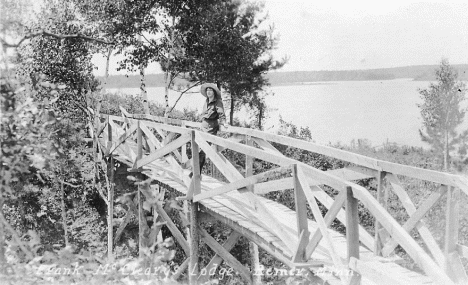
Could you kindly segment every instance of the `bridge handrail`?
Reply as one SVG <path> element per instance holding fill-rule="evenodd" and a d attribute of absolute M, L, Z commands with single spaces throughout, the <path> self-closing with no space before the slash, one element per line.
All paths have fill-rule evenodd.
<path fill-rule="evenodd" d="M 321 184 L 328 185 L 347 195 L 345 200 L 350 201 L 358 198 L 376 219 L 422 268 L 429 275 L 440 284 L 453 284 L 447 276 L 409 234 L 365 188 L 334 175 L 284 156 L 278 152 L 273 153 L 195 130 L 191 131 L 185 127 L 199 128 L 202 124 L 194 122 L 144 115 L 137 115 L 125 114 L 124 117 L 108 115 L 101 115 L 109 124 L 108 136 L 112 133 L 111 121 L 129 122 L 135 120 L 149 120 L 144 122 L 137 121 L 138 126 L 145 125 L 153 127 L 159 132 L 163 130 L 185 134 L 180 138 L 167 144 L 144 158 L 141 157 L 142 139 L 141 131 L 137 132 L 139 153 L 136 158 L 134 168 L 141 166 L 145 163 L 174 150 L 191 139 L 197 153 L 198 144 L 204 149 L 210 159 L 215 157 L 210 154 L 211 148 L 207 142 L 234 150 L 240 153 L 279 165 L 296 167 L 293 173 L 295 179 L 294 186 L 295 192 L 303 191 L 310 207 L 315 208 L 314 216 L 320 217 L 319 222 L 320 230 L 325 236 L 327 226 L 315 201 L 314 187 L 308 181 L 308 177 L 316 180 Z M 459 188 L 467 193 L 464 177 L 451 174 L 386 162 L 345 151 L 279 135 L 269 134 L 260 131 L 236 127 L 228 127 L 225 131 L 232 133 L 263 139 L 333 157 L 356 164 L 373 174 L 387 172 L 421 179 Z M 257 177 L 242 179 L 244 177 L 234 169 L 229 174 L 231 165 L 224 163 L 231 185 L 212 193 L 201 194 L 197 185 L 197 191 L 193 190 L 193 202 L 231 191 L 232 187 L 246 184 L 251 185 Z M 313 250 L 307 243 L 308 239 L 301 234 L 297 239 L 298 248 L 306 246 L 300 250 L 308 254 Z M 288 234 L 273 220 L 270 224 L 281 240 L 290 240 Z M 353 237 L 348 247 L 358 251 L 359 245 L 359 237 Z M 125 138 L 135 131 L 133 127 L 123 129 Z M 455 226 L 455 215 L 450 215 L 447 222 Z M 261 203 L 256 203 L 259 208 L 265 217 L 270 216 L 267 210 L 261 210 Z M 353 224 L 357 225 L 358 219 L 350 219 L 349 225 Z M 448 241 L 449 246 L 460 246 L 454 241 Z M 340 264 L 339 260 L 332 255 L 335 264 Z M 353 205 L 354 211 L 357 216 L 357 204 Z M 246 192 L 255 199 L 251 191 Z M 198 165 L 194 158 L 193 164 Z M 345 209 L 348 213 L 348 204 Z M 297 218 L 301 217 L 298 211 Z M 191 180 L 195 186 L 195 180 Z M 121 141 L 120 137 L 117 142 Z"/>
<path fill-rule="evenodd" d="M 306 141 L 280 135 L 263 132 L 258 130 L 239 127 L 230 126 L 226 128 L 221 129 L 227 132 L 254 137 L 296 148 L 309 151 L 345 161 L 360 166 L 378 171 L 386 172 L 418 179 L 460 188 L 468 196 L 468 178 L 458 175 L 411 166 L 394 163 L 373 158 L 343 150 Z M 196 122 L 162 117 L 143 114 L 129 114 L 128 117 L 136 119 L 143 119 L 170 125 L 191 127 L 196 128 L 200 128 L 202 123 Z"/>

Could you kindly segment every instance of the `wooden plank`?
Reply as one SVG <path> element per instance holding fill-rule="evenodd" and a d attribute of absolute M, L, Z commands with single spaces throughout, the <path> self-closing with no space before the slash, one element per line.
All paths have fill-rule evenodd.
<path fill-rule="evenodd" d="M 230 181 L 235 181 L 244 178 L 237 170 L 237 169 L 230 164 L 226 163 L 223 159 L 220 154 L 214 151 L 211 146 L 210 147 L 203 137 L 201 132 L 196 132 L 195 140 L 200 146 L 206 154 L 206 155 L 216 166 L 223 175 Z"/>
<path fill-rule="evenodd" d="M 258 195 L 264 195 L 271 192 L 276 191 L 281 191 L 290 189 L 294 189 L 294 180 L 291 176 L 286 178 L 278 179 L 260 183 L 256 183 L 253 187 L 253 193 L 257 194 Z"/>
<path fill-rule="evenodd" d="M 464 258 L 468 258 L 468 247 L 464 245 L 458 244 L 457 245 L 457 250 L 459 254 L 460 255 L 464 257 Z"/>
<path fill-rule="evenodd" d="M 411 216 L 416 212 L 416 208 L 405 189 L 401 186 L 401 182 L 399 181 L 398 177 L 390 173 L 386 175 L 387 182 L 388 180 L 392 186 L 392 188 L 395 193 L 399 198 L 407 212 Z M 442 265 L 444 258 L 444 256 L 438 244 L 425 224 L 424 221 L 420 220 L 417 228 L 422 238 L 426 244 L 429 250 L 439 264 Z"/>
<path fill-rule="evenodd" d="M 125 216 L 124 217 L 122 222 L 119 226 L 115 235 L 113 243 L 115 244 L 119 241 L 120 237 L 128 223 L 130 222 L 132 215 L 133 214 L 138 215 L 132 211 L 136 208 L 133 204 L 133 207 L 130 207 L 130 205 L 128 205 L 128 209 Z M 133 203 L 130 199 L 127 203 Z"/>
<path fill-rule="evenodd" d="M 189 244 L 177 227 L 159 203 L 155 203 L 154 205 L 157 212 L 162 218 L 166 223 L 166 225 L 170 231 L 184 251 L 186 255 L 186 256 L 190 256 L 190 253 Z"/>
<path fill-rule="evenodd" d="M 293 178 L 289 177 L 282 179 L 260 183 L 254 184 L 254 193 L 256 194 L 263 195 L 275 191 L 281 191 L 290 189 L 294 189 Z M 337 169 L 326 171 L 342 179 L 350 181 L 370 178 L 374 177 L 372 175 L 364 174 L 349 168 L 344 168 L 340 169 Z M 310 186 L 319 185 L 319 182 L 309 177 L 307 177 Z"/>
<path fill-rule="evenodd" d="M 264 140 L 259 138 L 253 138 L 253 142 L 254 141 L 264 150 L 270 153 L 274 154 L 283 155 L 283 154 L 267 141 Z"/>
<path fill-rule="evenodd" d="M 295 263 L 299 263 L 304 262 L 307 260 L 305 252 L 310 234 L 309 231 L 302 230 L 299 236 L 299 240 L 293 256 L 292 261 Z"/>
<path fill-rule="evenodd" d="M 208 281 L 209 281 L 210 276 L 208 273 L 213 272 L 215 272 L 218 266 L 220 266 L 223 260 L 221 256 L 219 254 L 215 254 L 215 255 L 210 261 L 208 265 L 202 271 L 206 272 L 207 274 L 203 275 L 201 274 L 199 275 L 198 280 L 200 283 L 204 283 Z M 236 231 L 232 231 L 232 232 L 223 244 L 223 248 L 228 252 L 233 248 L 242 235 Z"/>
<path fill-rule="evenodd" d="M 254 207 L 262 222 L 268 226 L 267 230 L 271 231 L 279 237 L 285 244 L 289 250 L 293 253 L 297 246 L 298 238 L 295 237 L 286 232 L 283 225 L 279 223 L 277 219 L 273 213 L 252 193 L 247 192 L 243 194 L 250 201 L 254 203 Z"/>
<path fill-rule="evenodd" d="M 352 258 L 359 259 L 359 230 L 358 201 L 353 195 L 351 187 L 347 187 L 344 191 L 346 191 L 346 230 L 347 252 L 347 263 L 349 264 Z M 354 273 L 349 280 L 349 284 L 360 284 L 361 280 L 360 276 Z"/>
<path fill-rule="evenodd" d="M 330 211 L 333 208 L 331 208 L 334 204 L 334 200 L 323 190 L 318 187 L 320 186 L 313 186 L 318 188 L 322 191 L 315 191 L 315 196 L 319 201 L 322 204 Z M 372 236 L 368 233 L 364 227 L 360 226 L 359 227 L 360 236 L 360 240 L 371 252 L 374 248 L 374 241 Z M 341 223 L 345 225 L 346 223 L 345 212 L 342 208 L 338 209 L 338 213 L 336 217 Z M 334 198 L 337 199 L 339 198 Z M 344 204 L 344 199 L 343 202 Z"/>
<path fill-rule="evenodd" d="M 448 187 L 446 209 L 446 223 L 445 234 L 444 255 L 446 256 L 457 249 L 456 246 L 458 242 L 459 217 L 459 210 L 460 190 L 452 187 Z M 449 264 L 445 264 L 445 267 L 448 268 Z"/>
<path fill-rule="evenodd" d="M 113 253 L 113 236 L 114 206 L 114 202 L 115 180 L 115 172 L 114 168 L 115 164 L 114 157 L 110 155 L 110 163 L 108 166 L 109 183 L 108 190 L 108 196 L 107 194 L 108 200 L 108 258 L 109 262 L 113 262 L 114 258 Z M 66 238 L 66 243 L 68 247 L 68 241 Z M 64 227 L 65 231 L 66 236 L 66 227 Z M 63 182 L 62 184 L 62 192 L 63 190 Z M 65 222 L 66 225 L 66 221 Z"/>
<path fill-rule="evenodd" d="M 138 126 L 136 125 L 132 125 L 130 129 L 124 132 L 124 134 L 119 137 L 117 141 L 113 144 L 109 152 L 110 153 L 112 153 L 124 142 L 136 131 L 137 131 Z"/>
<path fill-rule="evenodd" d="M 253 168 L 254 158 L 250 156 L 246 155 L 245 164 L 245 177 L 252 176 L 253 174 Z M 250 146 L 253 146 L 253 142 L 251 138 L 247 136 L 245 137 L 246 145 Z M 254 187 L 253 185 L 249 185 L 247 188 L 249 191 L 253 192 Z"/>
<path fill-rule="evenodd" d="M 211 217 L 212 216 L 234 230 L 241 233 L 242 235 L 251 241 L 255 242 L 257 245 L 270 254 L 276 259 L 283 263 L 288 265 L 288 266 L 292 264 L 291 259 L 292 255 L 289 256 L 285 255 L 285 252 L 279 251 L 273 247 L 270 243 L 260 236 L 253 232 L 249 229 L 242 226 L 239 223 L 235 222 L 228 218 L 223 216 L 216 212 L 206 207 L 202 206 L 202 210 L 210 213 Z"/>
<path fill-rule="evenodd" d="M 177 119 L 162 117 L 144 114 L 134 114 L 130 116 L 135 119 L 144 119 L 149 120 L 154 122 L 158 122 L 164 124 L 168 124 L 178 126 L 185 126 L 201 128 L 201 123 L 197 122 L 188 121 Z"/>
<path fill-rule="evenodd" d="M 199 209 L 200 203 L 196 202 L 192 202 L 190 206 L 190 230 L 191 234 L 190 247 L 189 279 L 189 284 L 196 284 L 198 276 L 199 268 L 199 245 L 200 233 L 198 227 L 198 223 Z M 190 132 L 191 137 L 192 157 L 192 168 L 193 174 L 192 178 L 193 186 L 193 191 L 194 195 L 201 193 L 201 185 L 200 178 L 201 176 L 199 162 L 199 148 L 196 142 L 195 137 L 195 131 Z"/>
<path fill-rule="evenodd" d="M 329 209 L 326 214 L 324 219 L 327 227 L 328 228 L 336 217 L 341 210 L 342 212 L 342 207 L 346 200 L 346 195 L 347 195 L 345 191 L 341 191 L 335 198 L 333 205 L 329 206 Z M 315 249 L 319 243 L 322 238 L 322 234 L 320 230 L 321 229 L 317 229 L 312 237 L 309 242 L 306 251 L 306 257 L 310 259 Z M 347 223 L 342 223 L 345 224 Z"/>
<path fill-rule="evenodd" d="M 424 169 L 383 161 L 327 146 L 317 144 L 280 135 L 272 134 L 257 130 L 230 126 L 226 131 L 237 134 L 247 135 L 282 144 L 287 145 L 336 158 L 342 160 L 350 162 L 373 169 L 411 177 L 443 184 L 455 186 L 461 188 L 468 196 L 468 179 L 460 176 Z M 133 118 L 142 118 L 156 122 L 162 122 L 180 126 L 201 127 L 200 123 L 195 122 L 171 119 L 143 114 L 144 115 L 132 115 Z M 116 116 L 109 116 L 113 119 L 122 121 L 122 119 Z M 183 128 L 179 127 L 177 131 L 182 132 Z M 105 118 L 101 113 L 100 117 Z"/>
<path fill-rule="evenodd" d="M 448 272 L 449 275 L 456 284 L 468 284 L 468 277 L 463 264 L 458 253 L 458 251 L 453 251 L 447 255 L 447 264 L 449 265 Z"/>
<path fill-rule="evenodd" d="M 134 168 L 140 168 L 165 155 L 172 152 L 175 149 L 187 143 L 190 139 L 190 133 L 186 133 L 174 141 L 167 145 L 163 146 L 163 147 L 158 149 L 154 152 L 136 161 L 135 164 Z"/>
<path fill-rule="evenodd" d="M 371 263 L 362 261 L 352 257 L 349 263 L 349 267 L 356 272 L 357 272 L 367 279 L 368 279 L 376 284 L 383 285 L 408 285 L 407 281 L 401 279 L 401 276 L 393 276 L 385 271 L 375 266 L 371 266 Z"/>
<path fill-rule="evenodd" d="M 446 210 L 446 227 L 445 231 L 444 260 L 444 269 L 454 282 L 458 284 L 468 284 L 468 278 L 463 265 L 458 255 L 458 248 L 457 246 L 459 238 L 459 225 L 460 189 L 451 187 L 448 187 Z"/>
<path fill-rule="evenodd" d="M 431 208 L 432 206 L 440 200 L 447 191 L 447 186 L 439 187 L 439 191 L 432 193 L 419 207 L 410 217 L 405 223 L 403 227 L 408 233 L 420 222 L 425 215 Z M 382 254 L 387 257 L 399 244 L 392 239 L 387 242 L 387 243 L 382 250 Z"/>
<path fill-rule="evenodd" d="M 293 146 L 300 149 L 306 150 L 353 163 L 362 166 L 373 169 L 410 177 L 442 184 L 450 185 L 461 188 L 464 192 L 468 194 L 468 179 L 459 176 L 441 172 L 419 168 L 380 160 L 327 146 L 320 145 L 315 143 L 279 135 L 267 133 L 262 131 L 237 127 L 230 127 L 228 131 L 236 133 L 264 139 L 271 142 L 274 142 L 288 146 Z"/>
<path fill-rule="evenodd" d="M 381 228 L 379 223 L 376 218 L 374 223 L 375 225 L 374 246 L 374 253 L 377 257 L 381 255 L 382 246 L 381 233 L 380 234 Z M 379 170 L 376 179 L 377 177 L 377 201 L 381 204 L 386 205 L 386 201 L 384 200 L 383 185 L 383 180 L 385 176 L 385 172 Z"/>
<path fill-rule="evenodd" d="M 109 123 L 109 117 L 106 117 L 104 123 L 100 124 L 99 123 L 99 128 L 98 128 L 96 133 L 96 137 L 99 137 L 101 134 L 105 129 Z"/>
<path fill-rule="evenodd" d="M 258 245 L 251 241 L 249 241 L 249 249 L 251 265 L 252 270 L 257 270 L 260 266 Z M 245 177 L 253 176 L 254 165 L 253 167 L 254 162 L 254 158 L 250 156 L 246 155 L 245 168 Z M 237 142 L 242 141 L 245 137 L 245 141 L 246 145 L 253 146 L 253 141 L 250 136 L 236 136 L 240 138 Z M 252 278 L 253 284 L 256 285 L 261 285 L 261 276 L 253 274 Z M 246 186 L 248 191 L 253 192 L 254 186 L 255 185 Z M 230 137 L 231 140 L 236 138 L 234 137 Z"/>
<path fill-rule="evenodd" d="M 271 170 L 252 176 L 247 177 L 225 185 L 214 189 L 213 190 L 204 192 L 198 195 L 194 196 L 194 202 L 196 202 L 226 193 L 234 190 L 238 190 L 254 184 L 265 179 L 276 177 L 277 175 L 281 175 L 288 172 L 292 168 L 289 166 L 285 167 L 281 167 Z"/>
<path fill-rule="evenodd" d="M 179 267 L 174 273 L 171 277 L 171 279 L 177 281 L 177 280 L 187 268 L 189 264 L 190 260 L 190 258 L 187 258 Z"/>
<path fill-rule="evenodd" d="M 163 147 L 162 143 L 158 140 L 155 136 L 148 128 L 144 123 L 140 123 L 140 127 L 147 137 L 148 138 L 147 140 L 159 148 Z M 183 174 L 183 171 L 179 163 L 171 156 L 165 156 L 164 158 L 171 166 L 172 167 L 178 171 L 176 172 L 182 172 Z M 184 180 L 184 184 L 188 185 L 188 183 Z M 182 146 L 183 149 L 187 146 Z"/>
<path fill-rule="evenodd" d="M 298 248 L 295 255 L 293 259 L 294 262 L 302 262 L 306 261 L 306 249 L 309 235 L 310 235 L 308 227 L 307 210 L 307 200 L 304 191 L 310 191 L 310 188 L 306 189 L 303 189 L 297 175 L 297 166 L 295 163 L 293 166 L 294 190 L 295 204 L 296 216 L 297 230 L 299 241 Z"/>
<path fill-rule="evenodd" d="M 427 275 L 431 276 L 434 281 L 443 284 L 454 284 L 451 280 L 428 255 L 418 244 L 372 196 L 366 188 L 355 184 L 352 187 L 354 196 L 358 198 L 362 203 L 373 215 L 377 217 L 380 223 L 404 249 L 408 254 L 424 271 Z"/>
<path fill-rule="evenodd" d="M 200 179 L 201 175 L 201 171 L 199 163 L 199 146 L 197 142 L 196 141 L 195 133 L 196 132 L 192 131 L 190 132 L 191 136 L 192 156 L 192 168 L 193 174 L 192 178 L 193 184 L 193 195 L 196 195 L 201 193 L 201 184 Z"/>
<path fill-rule="evenodd" d="M 173 132 L 177 133 L 182 134 L 187 132 L 187 128 L 179 127 L 151 121 L 144 121 L 144 123 L 148 126 L 156 128 L 159 128 L 166 131 Z M 138 121 L 135 119 L 130 119 L 130 121 Z"/>
<path fill-rule="evenodd" d="M 258 158 L 281 166 L 294 164 L 296 163 L 303 168 L 303 171 L 309 174 L 321 184 L 325 184 L 338 189 L 342 189 L 347 186 L 342 180 L 335 176 L 312 167 L 303 163 L 297 162 L 296 160 L 278 155 L 272 154 L 262 150 L 244 145 L 235 143 L 225 139 L 201 132 L 197 134 L 206 140 L 221 146 Z"/>
<path fill-rule="evenodd" d="M 328 249 L 330 255 L 336 268 L 342 270 L 343 266 L 339 257 L 336 252 L 333 242 L 328 231 L 326 223 L 323 217 L 315 199 L 314 193 L 310 190 L 310 186 L 309 186 L 304 173 L 303 172 L 301 167 L 297 167 L 297 178 L 303 189 L 308 202 L 312 210 L 315 219 L 323 236 L 325 239 Z M 345 278 L 342 276 L 339 277 L 344 285 L 345 283 Z"/>
<path fill-rule="evenodd" d="M 161 146 L 167 145 L 172 138 L 177 134 L 169 132 L 168 135 L 162 130 L 159 128 L 154 128 L 157 132 L 162 138 Z M 182 158 L 180 153 L 177 149 L 173 151 L 173 153 L 178 160 L 182 162 Z"/>
<path fill-rule="evenodd" d="M 230 266 L 239 273 L 244 280 L 250 284 L 252 282 L 251 278 L 250 271 L 245 267 L 231 254 L 222 246 L 204 229 L 200 226 L 197 227 L 200 233 L 201 237 L 206 244 L 214 251 Z"/>

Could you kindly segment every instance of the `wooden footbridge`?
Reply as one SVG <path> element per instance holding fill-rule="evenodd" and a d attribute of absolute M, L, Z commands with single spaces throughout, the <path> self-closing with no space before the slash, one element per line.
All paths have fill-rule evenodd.
<path fill-rule="evenodd" d="M 458 243 L 459 203 L 460 195 L 468 194 L 468 181 L 465 177 L 382 161 L 334 148 L 296 139 L 255 130 L 237 127 L 222 129 L 229 137 L 214 136 L 200 131 L 200 123 L 151 116 L 129 114 L 122 109 L 122 117 L 96 113 L 93 135 L 95 144 L 102 154 L 129 166 L 130 171 L 139 172 L 177 192 L 180 200 L 185 200 L 190 209 L 186 223 L 190 225 L 187 232 L 170 219 L 163 206 L 160 195 L 148 184 L 143 183 L 138 193 L 153 205 L 157 222 L 164 222 L 185 253 L 186 260 L 174 275 L 175 279 L 187 269 L 191 285 L 208 279 L 205 274 L 222 262 L 226 263 L 248 283 L 257 283 L 259 274 L 265 274 L 268 268 L 260 273 L 243 265 L 229 252 L 242 235 L 250 241 L 253 255 L 261 248 L 293 272 L 319 272 L 326 268 L 328 274 L 315 274 L 330 284 L 468 284 L 468 280 L 462 259 L 468 257 L 468 247 Z M 272 142 L 316 153 L 346 162 L 347 168 L 323 171 L 283 155 L 273 146 Z M 441 199 L 445 199 L 445 239 L 436 240 L 423 219 L 430 209 Z M 417 204 L 413 203 L 400 180 L 402 176 L 436 184 L 439 188 Z M 389 187 L 384 187 L 384 180 L 400 200 L 409 217 L 403 225 L 397 222 L 386 209 Z M 218 220 L 233 230 L 223 245 L 219 243 L 203 228 L 202 222 Z M 220 180 L 206 175 L 189 177 L 189 172 L 199 173 L 199 149 L 204 151 L 207 157 L 225 179 Z M 295 205 L 294 210 L 261 196 L 272 191 L 288 191 L 294 191 Z M 375 218 L 375 234 L 370 234 L 359 224 L 358 203 L 366 208 Z M 206 243 L 216 254 L 206 268 L 198 268 L 199 241 Z M 399 258 L 393 253 L 399 244 L 421 270 L 412 272 L 399 264 Z M 225 148 L 246 156 L 245 169 L 240 171 L 222 154 Z M 274 163 L 278 168 L 253 175 L 253 159 Z M 374 177 L 377 182 L 377 198 L 355 181 Z M 346 227 L 346 235 L 333 231 L 330 226 L 336 218 Z M 153 240 L 162 223 L 154 223 L 151 229 L 144 223 Z M 323 189 L 324 185 L 334 188 L 339 194 L 332 198 Z M 424 244 L 409 234 L 416 229 Z M 323 217 L 317 201 L 328 209 Z M 188 160 L 187 151 L 189 145 L 193 157 Z M 274 269 L 274 273 L 286 274 L 286 270 Z M 314 221 L 307 218 L 307 211 L 313 213 Z M 113 198 L 110 194 L 109 201 L 112 209 Z"/>

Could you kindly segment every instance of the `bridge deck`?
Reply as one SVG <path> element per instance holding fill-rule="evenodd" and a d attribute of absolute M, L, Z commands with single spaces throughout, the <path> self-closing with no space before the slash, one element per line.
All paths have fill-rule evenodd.
<path fill-rule="evenodd" d="M 200 201 L 202 205 L 201 209 L 215 218 L 223 222 L 249 239 L 254 241 L 262 248 L 270 253 L 275 253 L 276 257 L 280 256 L 280 261 L 291 265 L 292 253 L 288 246 L 255 219 L 251 217 L 257 214 L 249 206 L 243 193 L 236 191 L 231 192 Z M 373 253 L 365 247 L 360 246 L 360 258 L 366 266 L 360 270 L 367 273 L 362 275 L 362 284 L 435 284 L 429 277 L 407 269 L 391 261 L 383 258 L 375 259 Z M 187 187 L 182 178 L 188 176 L 189 170 L 180 171 L 175 169 L 163 159 L 158 159 L 145 166 L 145 175 L 168 186 L 183 195 L 187 194 Z M 261 201 L 275 216 L 283 228 L 293 236 L 297 236 L 297 228 L 295 212 L 285 206 L 262 197 L 258 197 Z M 343 261 L 347 258 L 347 246 L 346 237 L 336 231 L 328 229 L 338 255 Z M 309 261 L 323 261 L 323 264 L 333 266 L 326 242 L 322 239 Z M 135 150 L 136 144 L 127 142 L 118 147 L 114 153 L 116 159 L 130 166 L 134 165 L 128 148 Z M 202 192 L 221 187 L 224 183 L 209 176 L 203 175 L 201 183 Z M 339 279 L 332 275 L 321 276 L 331 284 L 341 284 Z M 308 223 L 310 232 L 314 233 L 319 227 L 315 221 L 309 220 Z M 243 205 L 243 210 L 239 209 L 238 205 Z"/>

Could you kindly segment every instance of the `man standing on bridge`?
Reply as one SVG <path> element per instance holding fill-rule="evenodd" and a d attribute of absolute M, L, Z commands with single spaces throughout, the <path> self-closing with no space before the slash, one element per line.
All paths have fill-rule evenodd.
<path fill-rule="evenodd" d="M 221 92 L 215 84 L 211 83 L 206 83 L 201 86 L 200 91 L 202 95 L 206 97 L 201 116 L 202 126 L 203 131 L 216 136 L 219 129 L 220 122 L 225 127 L 227 127 L 226 118 L 224 111 L 223 103 L 221 96 Z M 200 175 L 206 160 L 206 155 L 202 149 L 199 154 L 200 168 Z M 194 173 L 190 173 L 189 177 L 192 178 L 193 174 Z"/>

